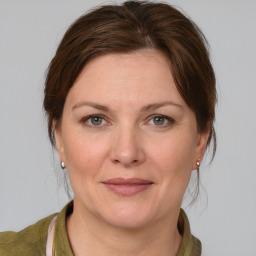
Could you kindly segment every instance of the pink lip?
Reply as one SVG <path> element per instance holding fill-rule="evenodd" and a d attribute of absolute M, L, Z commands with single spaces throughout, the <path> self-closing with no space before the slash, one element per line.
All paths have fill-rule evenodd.
<path fill-rule="evenodd" d="M 131 196 L 143 191 L 149 188 L 153 183 L 152 181 L 142 179 L 138 178 L 131 178 L 127 179 L 121 178 L 115 178 L 102 182 L 105 186 L 113 192 L 119 195 L 124 196 Z"/>

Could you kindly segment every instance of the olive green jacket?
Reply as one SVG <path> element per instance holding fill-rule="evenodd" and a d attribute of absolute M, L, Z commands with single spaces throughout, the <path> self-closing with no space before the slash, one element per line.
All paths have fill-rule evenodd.
<path fill-rule="evenodd" d="M 19 232 L 0 232 L 0 256 L 45 256 L 46 252 L 46 244 L 48 229 L 48 227 L 51 221 L 56 214 L 55 214 L 43 219 Z M 65 255 L 66 256 L 74 256 L 68 239 L 66 229 L 65 222 L 66 218 L 73 210 L 73 203 L 69 202 L 58 215 L 55 227 L 55 237 L 54 237 L 56 253 L 59 256 Z M 191 234 L 190 229 L 189 223 L 185 213 L 181 208 L 178 224 L 179 231 L 183 234 L 183 239 L 179 251 L 178 256 L 201 256 L 201 245 L 200 241 Z"/>

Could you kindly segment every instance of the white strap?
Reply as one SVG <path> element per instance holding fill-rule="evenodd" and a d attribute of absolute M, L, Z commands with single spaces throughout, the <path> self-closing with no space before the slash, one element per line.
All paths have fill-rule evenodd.
<path fill-rule="evenodd" d="M 57 217 L 56 215 L 51 221 L 48 228 L 48 232 L 46 246 L 46 256 L 52 256 L 53 254 L 53 245 L 54 237 L 55 225 Z"/>

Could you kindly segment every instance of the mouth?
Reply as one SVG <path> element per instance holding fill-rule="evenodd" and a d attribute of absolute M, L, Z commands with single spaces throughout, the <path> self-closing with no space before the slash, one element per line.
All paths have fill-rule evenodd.
<path fill-rule="evenodd" d="M 103 184 L 111 191 L 118 195 L 123 196 L 131 196 L 137 194 L 146 190 L 151 187 L 154 183 L 151 181 L 143 179 L 137 178 L 131 178 L 127 179 L 121 178 L 114 178 L 103 182 L 101 183 Z"/>

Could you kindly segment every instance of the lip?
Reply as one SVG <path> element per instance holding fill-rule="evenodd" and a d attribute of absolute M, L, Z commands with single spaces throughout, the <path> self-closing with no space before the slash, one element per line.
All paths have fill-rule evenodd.
<path fill-rule="evenodd" d="M 131 196 L 137 194 L 146 190 L 151 187 L 154 183 L 151 181 L 143 179 L 137 178 L 129 178 L 127 179 L 118 177 L 118 178 L 109 179 L 109 180 L 102 182 L 107 188 L 118 195 L 125 196 Z"/>

